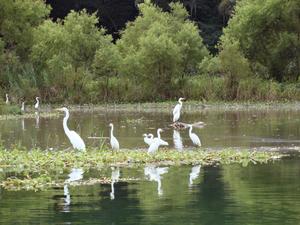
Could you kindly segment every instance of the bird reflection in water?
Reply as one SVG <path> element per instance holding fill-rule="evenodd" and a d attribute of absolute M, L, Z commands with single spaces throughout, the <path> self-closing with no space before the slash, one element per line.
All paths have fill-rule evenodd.
<path fill-rule="evenodd" d="M 111 200 L 114 200 L 115 199 L 114 188 L 114 183 L 119 181 L 120 175 L 120 171 L 118 167 L 117 168 L 113 167 L 111 167 L 112 172 L 111 175 L 111 191 L 110 196 Z"/>
<path fill-rule="evenodd" d="M 195 165 L 197 166 L 193 166 L 191 171 L 189 175 L 189 186 L 190 188 L 193 184 L 193 181 L 198 178 L 200 173 L 201 165 Z"/>
<path fill-rule="evenodd" d="M 175 149 L 180 150 L 178 151 L 182 151 L 183 149 L 183 144 L 182 139 L 180 135 L 179 131 L 175 130 L 173 130 L 173 140 Z"/>
<path fill-rule="evenodd" d="M 39 112 L 35 112 L 35 116 L 36 122 L 35 128 L 39 129 L 37 128 L 39 128 L 40 118 Z"/>
<path fill-rule="evenodd" d="M 162 177 L 160 176 L 167 173 L 169 168 L 167 167 L 157 167 L 150 165 L 152 166 L 146 166 L 144 169 L 144 173 L 148 180 L 151 181 L 156 181 L 158 185 L 157 187 L 158 195 L 161 196 L 163 195 L 163 193 L 161 181 Z"/>
<path fill-rule="evenodd" d="M 25 121 L 23 117 L 21 121 L 22 131 L 25 131 Z"/>
<path fill-rule="evenodd" d="M 64 197 L 65 195 L 64 202 L 64 206 L 63 211 L 66 212 L 70 212 L 70 208 L 69 207 L 71 203 L 71 199 L 68 186 L 71 182 L 77 181 L 82 179 L 83 177 L 83 173 L 84 173 L 83 169 L 79 168 L 73 168 L 71 172 L 68 176 L 69 176 L 69 178 L 65 180 L 64 189 Z"/>

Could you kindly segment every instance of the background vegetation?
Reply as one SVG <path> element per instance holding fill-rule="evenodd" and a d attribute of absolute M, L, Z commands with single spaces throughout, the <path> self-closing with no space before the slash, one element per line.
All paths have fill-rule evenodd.
<path fill-rule="evenodd" d="M 0 0 L 0 77 L 1 95 L 8 93 L 13 96 L 11 100 L 17 103 L 24 99 L 31 101 L 37 95 L 47 102 L 93 103 L 106 102 L 135 102 L 165 100 L 184 96 L 190 99 L 205 101 L 223 101 L 234 100 L 241 101 L 300 100 L 300 2 L 296 0 L 239 0 L 233 10 L 227 26 L 219 40 L 218 53 L 214 55 L 210 53 L 201 36 L 201 31 L 189 18 L 187 10 L 179 3 L 171 3 L 168 11 L 164 11 L 159 7 L 148 2 L 139 4 L 139 16 L 133 21 L 128 23 L 116 41 L 99 26 L 99 20 L 96 14 L 89 14 L 85 10 L 77 12 L 72 11 L 62 20 L 53 21 L 49 16 L 51 9 L 41 0 L 22 0 L 10 1 Z M 228 16 L 225 0 L 223 3 L 224 16 Z"/>

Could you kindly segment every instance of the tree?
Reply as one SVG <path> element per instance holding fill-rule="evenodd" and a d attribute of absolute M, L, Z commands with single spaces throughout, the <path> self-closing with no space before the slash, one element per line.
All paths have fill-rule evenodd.
<path fill-rule="evenodd" d="M 97 82 L 102 82 L 100 81 L 104 78 L 105 85 L 104 86 L 105 90 L 105 94 L 104 98 L 106 101 L 109 95 L 109 79 L 113 76 L 117 75 L 118 71 L 118 65 L 120 60 L 120 55 L 116 46 L 111 42 L 101 48 L 99 48 L 96 52 L 93 64 L 93 70 L 95 74 L 95 78 Z"/>
<path fill-rule="evenodd" d="M 235 42 L 227 43 L 225 44 L 227 45 L 223 45 L 224 48 L 220 53 L 218 57 L 219 59 L 220 68 L 221 72 L 225 75 L 225 87 L 226 89 L 227 99 L 233 100 L 236 99 L 238 90 L 239 82 L 242 78 L 248 77 L 252 75 L 252 74 L 248 60 L 244 57 L 239 48 L 239 44 L 236 40 Z"/>
<path fill-rule="evenodd" d="M 32 48 L 31 59 L 37 69 L 40 73 L 44 73 L 45 81 L 48 87 L 56 93 L 58 89 L 64 91 L 66 98 L 71 92 L 79 98 L 83 95 L 78 94 L 80 93 L 89 79 L 93 79 L 90 73 L 95 54 L 98 49 L 104 48 L 111 43 L 112 39 L 110 35 L 106 35 L 104 29 L 99 29 L 97 25 L 99 21 L 95 14 L 90 15 L 84 10 L 80 12 L 71 11 L 63 21 L 53 22 L 51 20 L 47 20 L 34 30 L 34 43 Z"/>
<path fill-rule="evenodd" d="M 157 93 L 156 97 L 162 97 L 169 98 L 172 94 L 172 88 L 176 81 L 178 79 L 185 74 L 191 74 L 197 70 L 197 64 L 209 53 L 203 44 L 202 39 L 199 35 L 199 31 L 196 25 L 187 19 L 189 15 L 182 5 L 178 3 L 174 3 L 170 5 L 172 11 L 168 12 L 163 12 L 160 8 L 155 6 L 150 3 L 139 4 L 140 9 L 140 13 L 136 20 L 127 24 L 126 28 L 123 32 L 121 38 L 117 43 L 117 45 L 122 57 L 122 61 L 119 69 L 121 74 L 133 78 L 132 81 L 136 83 L 145 85 L 150 92 Z"/>
<path fill-rule="evenodd" d="M 300 1 L 296 0 L 268 0 L 264 1 L 258 0 L 242 0 L 237 2 L 234 15 L 230 21 L 228 27 L 224 29 L 224 34 L 221 38 L 221 49 L 225 49 L 226 43 L 231 43 L 235 41 L 239 42 L 239 48 L 244 56 L 249 60 L 252 68 L 260 67 L 265 67 L 270 77 L 280 81 L 291 79 L 293 80 L 297 79 L 300 73 L 299 67 L 300 59 Z"/>
<path fill-rule="evenodd" d="M 50 12 L 50 7 L 45 4 L 43 0 L 13 0 L 15 1 L 0 0 L 0 35 L 5 43 L 5 48 L 9 50 L 15 50 L 22 59 L 27 58 L 30 49 L 32 45 L 33 33 L 33 29 L 43 22 L 44 19 L 47 18 Z"/>

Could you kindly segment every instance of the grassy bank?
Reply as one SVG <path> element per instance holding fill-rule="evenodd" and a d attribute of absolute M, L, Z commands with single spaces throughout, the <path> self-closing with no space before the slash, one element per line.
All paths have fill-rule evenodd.
<path fill-rule="evenodd" d="M 41 96 L 42 104 L 48 103 L 55 104 L 89 104 L 136 103 L 173 101 L 182 96 L 186 97 L 189 101 L 199 101 L 204 103 L 209 102 L 225 102 L 229 103 L 242 102 L 287 102 L 300 101 L 300 82 L 290 83 L 281 83 L 271 80 L 267 80 L 260 78 L 250 78 L 239 80 L 236 85 L 234 93 L 234 97 L 228 95 L 233 92 L 233 88 L 227 86 L 225 77 L 220 77 L 205 75 L 198 75 L 186 78 L 176 86 L 172 87 L 172 92 L 168 97 L 157 95 L 152 89 L 145 85 L 132 83 L 132 81 L 124 78 L 110 78 L 108 83 L 97 83 L 92 91 L 88 89 L 81 92 L 70 93 L 58 92 L 54 95 L 48 96 L 43 89 L 29 95 L 18 94 L 15 90 L 6 90 L 16 100 L 11 103 L 20 105 L 21 100 L 25 98 L 29 101 L 35 98 L 31 96 Z M 3 102 L 0 106 L 0 114 L 9 113 L 20 114 L 20 106 L 16 107 L 7 107 Z M 4 96 L 4 92 L 0 91 L 0 95 Z M 164 85 L 169 86 L 169 84 Z"/>
<path fill-rule="evenodd" d="M 180 152 L 173 150 L 160 150 L 156 155 L 148 155 L 145 151 L 137 150 L 122 150 L 118 152 L 113 152 L 109 150 L 89 150 L 85 152 L 69 151 L 45 151 L 36 149 L 28 151 L 15 149 L 11 150 L 0 149 L 0 186 L 9 190 L 19 190 L 23 189 L 30 190 L 39 190 L 55 186 L 59 186 L 63 184 L 62 174 L 66 174 L 73 168 L 81 168 L 85 171 L 94 170 L 98 170 L 110 166 L 118 166 L 122 167 L 131 166 L 142 166 L 146 164 L 152 164 L 168 166 L 169 165 L 187 165 L 200 164 L 204 166 L 216 164 L 219 165 L 237 163 L 246 166 L 250 163 L 265 163 L 270 162 L 282 157 L 280 153 L 275 152 L 247 151 L 248 150 L 240 151 L 229 149 L 219 151 L 209 151 L 201 149 L 194 151 L 188 151 Z M 107 182 L 107 178 L 99 181 Z"/>
<path fill-rule="evenodd" d="M 269 110 L 276 111 L 300 111 L 300 102 L 275 102 L 277 101 L 268 102 L 205 102 L 189 100 L 183 104 L 183 113 L 195 113 L 201 111 L 247 111 L 252 110 L 265 111 Z M 175 99 L 174 101 L 170 101 L 146 103 L 133 103 L 114 104 L 112 103 L 102 104 L 68 105 L 68 107 L 72 112 L 90 112 L 99 111 L 103 112 L 108 111 L 139 112 L 158 112 L 171 113 L 172 110 L 177 103 Z M 25 118 L 36 118 L 35 109 L 29 109 L 24 113 L 16 114 L 16 113 L 5 111 L 4 115 L 0 110 L 0 120 L 16 119 Z M 48 104 L 45 108 L 43 105 L 40 111 L 39 116 L 42 118 L 56 118 L 63 114 L 53 110 L 61 105 L 56 104 L 49 106 Z M 5 106 L 8 107 L 17 107 L 15 106 Z"/>

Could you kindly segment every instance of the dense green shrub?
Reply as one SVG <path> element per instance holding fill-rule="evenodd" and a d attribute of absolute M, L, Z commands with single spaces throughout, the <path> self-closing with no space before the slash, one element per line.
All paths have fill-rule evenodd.
<path fill-rule="evenodd" d="M 281 96 L 282 101 L 283 100 L 287 100 L 287 101 L 291 100 L 295 100 L 300 101 L 300 84 L 298 80 L 298 83 L 290 83 L 283 85 Z"/>
<path fill-rule="evenodd" d="M 211 101 L 226 100 L 225 97 L 225 91 L 224 87 L 225 85 L 225 81 L 224 77 L 220 77 L 204 75 L 199 75 L 201 76 L 196 76 L 189 79 L 188 80 L 184 88 L 184 96 L 185 96 L 190 99 L 198 100 L 203 101 Z"/>
<path fill-rule="evenodd" d="M 79 104 L 84 97 L 85 88 L 88 83 L 92 81 L 93 77 L 91 73 L 96 51 L 103 52 L 103 49 L 109 52 L 112 39 L 110 35 L 105 35 L 105 30 L 97 28 L 98 20 L 95 14 L 90 15 L 84 10 L 80 12 L 72 11 L 63 21 L 55 22 L 48 20 L 35 29 L 34 42 L 32 49 L 31 58 L 39 73 L 46 75 L 44 82 L 46 92 L 49 94 L 48 98 L 69 99 Z M 110 52 L 105 54 L 109 55 Z"/>
<path fill-rule="evenodd" d="M 121 74 L 131 78 L 136 84 L 143 85 L 146 89 L 155 94 L 150 100 L 154 100 L 164 98 L 169 98 L 173 93 L 174 82 L 183 74 L 191 74 L 195 72 L 198 64 L 209 53 L 203 44 L 197 26 L 187 19 L 188 13 L 181 4 L 176 3 L 170 5 L 171 9 L 170 12 L 163 12 L 160 8 L 149 3 L 139 5 L 140 9 L 140 13 L 135 21 L 128 23 L 120 39 L 117 43 L 122 59 L 119 69 Z"/>
<path fill-rule="evenodd" d="M 300 11 L 300 0 L 268 0 L 264 1 L 258 0 L 242 0 L 237 2 L 233 16 L 229 21 L 228 27 L 224 29 L 224 34 L 221 38 L 222 51 L 226 50 L 228 43 L 238 42 L 239 51 L 248 59 L 251 64 L 259 64 L 266 68 L 270 77 L 280 82 L 284 80 L 297 80 L 300 73 L 300 27 L 300 19 L 299 15 Z M 240 56 L 231 55 L 231 60 Z"/>
<path fill-rule="evenodd" d="M 0 0 L 0 36 L 5 43 L 7 50 L 12 51 L 16 51 L 18 56 L 19 56 L 23 59 L 26 59 L 32 45 L 33 35 L 33 29 L 43 22 L 44 19 L 47 18 L 50 12 L 50 8 L 45 4 L 43 0 L 16 0 L 12 1 Z"/>

